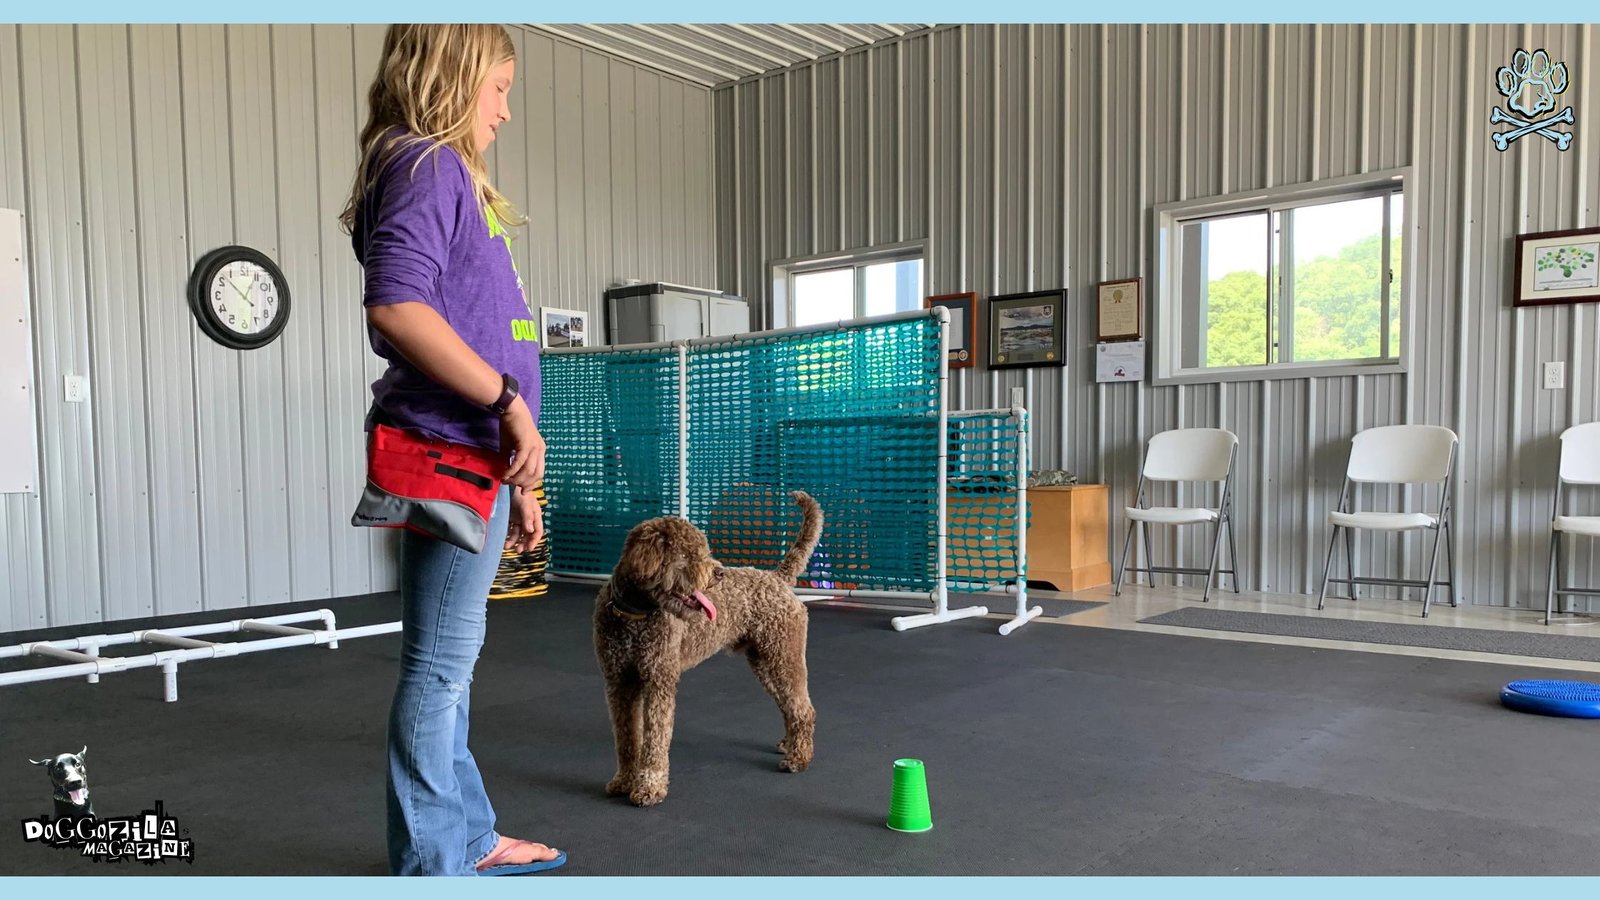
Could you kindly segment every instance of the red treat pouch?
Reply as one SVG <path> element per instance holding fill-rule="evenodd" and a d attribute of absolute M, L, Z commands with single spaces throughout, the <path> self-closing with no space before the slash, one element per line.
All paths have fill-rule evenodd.
<path fill-rule="evenodd" d="M 498 455 L 480 449 L 427 439 L 387 425 L 376 425 L 368 440 L 368 481 L 352 519 L 353 526 L 404 528 L 443 540 L 468 551 L 483 552 L 489 523 L 507 465 Z"/>

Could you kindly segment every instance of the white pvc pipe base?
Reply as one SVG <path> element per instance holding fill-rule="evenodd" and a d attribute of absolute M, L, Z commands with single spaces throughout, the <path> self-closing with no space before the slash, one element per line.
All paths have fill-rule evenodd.
<path fill-rule="evenodd" d="M 977 606 L 945 611 L 941 613 L 930 613 L 911 616 L 902 616 L 891 619 L 891 623 L 896 631 L 903 631 L 913 628 L 942 623 L 967 618 L 987 615 L 989 610 L 985 607 Z"/>
<path fill-rule="evenodd" d="M 1042 614 L 1042 607 L 1035 606 L 1020 613 L 1012 619 L 999 627 L 999 634 L 1003 636 L 1008 635 L 1028 622 Z"/>

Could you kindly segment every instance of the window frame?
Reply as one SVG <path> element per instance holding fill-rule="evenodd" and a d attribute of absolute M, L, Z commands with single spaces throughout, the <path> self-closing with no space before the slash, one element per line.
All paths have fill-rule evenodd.
<path fill-rule="evenodd" d="M 917 260 L 922 262 L 922 295 L 919 304 L 925 300 L 929 278 L 929 262 L 924 241 L 912 241 L 773 261 L 770 265 L 770 278 L 772 286 L 772 320 L 774 328 L 788 327 L 796 321 L 794 280 L 796 276 L 837 269 L 853 268 L 852 319 L 865 317 L 865 269 L 870 265 Z"/>
<path fill-rule="evenodd" d="M 1412 222 L 1416 205 L 1410 191 L 1414 183 L 1414 167 L 1408 166 L 1313 182 L 1156 205 L 1152 219 L 1153 245 L 1156 249 L 1152 287 L 1154 320 L 1151 330 L 1151 385 L 1167 385 L 1274 380 L 1317 377 L 1401 373 L 1407 371 L 1410 354 L 1411 312 L 1416 270 Z M 1198 220 L 1261 212 L 1269 215 L 1269 271 L 1282 279 L 1293 278 L 1293 259 L 1279 259 L 1282 238 L 1270 239 L 1274 215 L 1281 211 L 1399 193 L 1402 198 L 1398 227 L 1389 234 L 1402 237 L 1402 271 L 1385 285 L 1386 312 L 1398 304 L 1399 333 L 1390 358 L 1278 362 L 1247 366 L 1186 368 L 1183 364 L 1182 228 Z M 1281 293 L 1269 273 L 1266 315 L 1281 347 L 1283 334 L 1293 334 L 1293 309 L 1282 315 L 1276 308 Z M 1391 343 L 1389 319 L 1385 316 L 1380 346 Z M 1387 271 L 1393 271 L 1387 242 L 1383 248 Z M 1292 240 L 1293 219 L 1291 215 L 1287 239 Z"/>

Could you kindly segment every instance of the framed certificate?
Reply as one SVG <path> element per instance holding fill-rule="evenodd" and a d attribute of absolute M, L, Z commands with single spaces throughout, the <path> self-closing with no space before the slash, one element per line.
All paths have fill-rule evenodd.
<path fill-rule="evenodd" d="M 1102 282 L 1097 286 L 1097 343 L 1143 340 L 1142 278 Z"/>
<path fill-rule="evenodd" d="M 976 360 L 976 292 L 964 292 L 929 296 L 925 298 L 925 307 L 943 306 L 949 311 L 949 341 L 947 351 L 949 369 L 972 367 Z"/>

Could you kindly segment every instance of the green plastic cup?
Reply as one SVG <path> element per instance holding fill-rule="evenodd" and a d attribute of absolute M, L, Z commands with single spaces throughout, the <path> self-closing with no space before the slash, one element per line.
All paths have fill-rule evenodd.
<path fill-rule="evenodd" d="M 933 828 L 924 765 L 920 759 L 899 759 L 894 762 L 892 791 L 887 826 L 891 829 L 902 832 L 924 832 Z"/>

